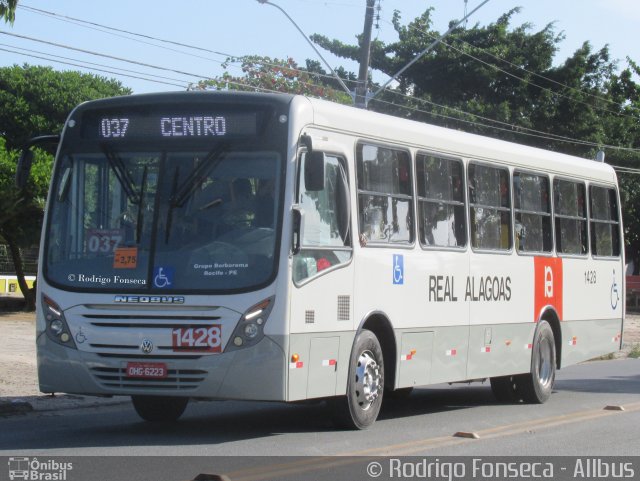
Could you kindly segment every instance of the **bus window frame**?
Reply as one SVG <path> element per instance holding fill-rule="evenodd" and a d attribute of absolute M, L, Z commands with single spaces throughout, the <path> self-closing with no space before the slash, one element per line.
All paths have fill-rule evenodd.
<path fill-rule="evenodd" d="M 557 175 L 553 177 L 551 186 L 553 219 L 554 239 L 554 254 L 558 257 L 566 258 L 583 259 L 591 257 L 591 242 L 589 224 L 589 201 L 588 183 L 586 179 L 583 180 L 574 178 L 567 176 Z M 560 234 L 556 226 L 556 220 L 557 212 L 555 198 L 555 181 L 564 181 L 583 185 L 585 189 L 585 220 L 587 223 L 586 233 L 587 231 L 587 248 L 585 254 L 566 253 L 558 251 L 558 238 Z M 572 219 L 572 217 L 560 214 L 562 218 L 568 219 Z"/>
<path fill-rule="evenodd" d="M 498 255 L 512 255 L 514 251 L 514 210 L 513 206 L 514 202 L 512 183 L 512 170 L 513 166 L 499 162 L 495 162 L 470 158 L 467 163 L 465 171 L 467 194 L 467 200 L 466 207 L 467 209 L 469 246 L 474 253 Z M 486 167 L 497 169 L 506 170 L 508 175 L 507 182 L 510 191 L 509 198 L 510 205 L 509 210 L 510 227 L 509 232 L 509 240 L 510 244 L 508 249 L 478 248 L 473 246 L 471 227 L 472 220 L 470 210 L 472 206 L 469 194 L 470 179 L 469 172 L 471 165 L 480 165 Z M 489 208 L 495 208 L 490 206 L 482 206 Z"/>
<path fill-rule="evenodd" d="M 587 185 L 587 203 L 588 201 L 587 211 L 589 242 L 589 251 L 592 258 L 596 260 L 617 260 L 621 258 L 624 248 L 623 244 L 622 221 L 622 216 L 619 192 L 617 186 L 603 183 L 593 182 L 589 182 Z M 599 255 L 593 253 L 592 244 L 593 239 L 591 226 L 592 222 L 606 223 L 611 225 L 616 224 L 618 227 L 618 235 L 619 251 L 618 255 L 610 256 Z M 617 222 L 599 220 L 593 221 L 593 218 L 591 214 L 591 187 L 602 188 L 614 191 L 616 202 L 616 213 L 618 217 Z"/>
<path fill-rule="evenodd" d="M 352 209 L 357 215 L 356 223 L 357 227 L 357 239 L 362 239 L 363 232 L 361 231 L 360 218 L 360 195 L 378 196 L 397 197 L 395 198 L 408 197 L 409 205 L 412 210 L 412 218 L 410 236 L 411 240 L 408 242 L 400 242 L 396 243 L 390 242 L 377 242 L 369 239 L 363 244 L 360 240 L 359 245 L 366 248 L 386 248 L 410 250 L 415 248 L 417 236 L 416 190 L 415 159 L 415 155 L 411 148 L 404 145 L 382 142 L 365 138 L 357 138 L 354 144 L 354 188 L 356 199 L 355 210 Z M 411 176 L 410 183 L 411 194 L 409 196 L 362 190 L 359 189 L 358 166 L 359 159 L 358 152 L 359 148 L 364 145 L 403 152 L 408 155 L 409 165 L 409 172 Z"/>
<path fill-rule="evenodd" d="M 470 223 L 468 209 L 467 170 L 464 158 L 453 155 L 425 149 L 417 149 L 414 156 L 413 163 L 414 175 L 415 219 L 416 236 L 418 239 L 418 243 L 423 251 L 444 251 L 462 253 L 466 253 L 470 247 Z M 461 167 L 463 196 L 462 205 L 464 214 L 465 236 L 465 245 L 460 247 L 452 246 L 431 246 L 423 243 L 420 235 L 421 217 L 419 215 L 421 198 L 419 194 L 418 183 L 418 155 L 423 155 L 435 157 L 445 160 L 458 161 Z M 423 202 L 437 202 L 434 200 L 423 200 Z M 458 205 L 451 203 L 447 203 L 447 205 Z"/>
<path fill-rule="evenodd" d="M 556 253 L 556 246 L 554 214 L 553 191 L 553 179 L 551 175 L 536 171 L 514 167 L 511 177 L 512 187 L 512 196 L 513 200 L 512 205 L 513 216 L 514 236 L 514 250 L 517 255 L 525 257 L 553 257 Z M 533 212 L 524 210 L 517 210 L 515 206 L 515 185 L 514 181 L 516 174 L 522 174 L 543 177 L 547 179 L 549 191 L 549 214 L 551 233 L 551 247 L 549 251 L 521 251 L 516 248 L 515 243 L 515 229 L 516 213 L 521 212 L 541 215 L 537 212 Z"/>

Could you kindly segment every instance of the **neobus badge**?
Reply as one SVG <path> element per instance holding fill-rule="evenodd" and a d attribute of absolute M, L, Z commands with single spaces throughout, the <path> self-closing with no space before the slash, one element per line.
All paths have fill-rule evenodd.
<path fill-rule="evenodd" d="M 148 304 L 184 304 L 185 300 L 184 296 L 141 296 L 121 295 L 117 295 L 114 299 L 114 303 L 125 303 Z"/>

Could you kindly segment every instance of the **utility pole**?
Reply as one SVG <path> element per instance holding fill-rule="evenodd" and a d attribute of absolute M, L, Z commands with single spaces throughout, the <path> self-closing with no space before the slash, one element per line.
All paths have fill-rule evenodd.
<path fill-rule="evenodd" d="M 376 0 L 367 0 L 362 40 L 361 44 L 359 72 L 355 95 L 355 106 L 359 108 L 367 108 L 367 92 L 368 74 L 370 58 L 371 35 L 374 16 L 374 8 Z"/>
<path fill-rule="evenodd" d="M 417 55 L 411 61 L 395 74 L 375 92 L 371 96 L 371 98 L 375 98 L 379 94 L 386 89 L 386 88 L 392 81 L 396 80 L 399 76 L 438 44 L 456 28 L 464 22 L 466 22 L 469 17 L 483 6 L 491 0 L 485 0 L 469 13 L 464 16 L 464 18 L 453 25 L 443 34 L 426 48 Z"/>

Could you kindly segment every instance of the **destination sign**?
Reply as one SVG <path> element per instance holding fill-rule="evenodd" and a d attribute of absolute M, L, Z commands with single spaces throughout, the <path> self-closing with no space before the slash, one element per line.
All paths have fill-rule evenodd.
<path fill-rule="evenodd" d="M 188 112 L 155 112 L 151 115 L 145 115 L 134 113 L 127 115 L 119 112 L 113 114 L 109 113 L 102 115 L 93 112 L 83 120 L 82 135 L 85 139 L 104 140 L 130 140 L 218 138 L 257 135 L 257 112 L 248 113 Z"/>

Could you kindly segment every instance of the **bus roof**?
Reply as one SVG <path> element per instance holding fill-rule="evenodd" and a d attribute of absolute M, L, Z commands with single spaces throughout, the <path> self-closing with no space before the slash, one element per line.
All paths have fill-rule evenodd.
<path fill-rule="evenodd" d="M 484 160 L 503 163 L 526 169 L 568 176 L 575 176 L 610 183 L 616 183 L 615 171 L 607 164 L 592 160 L 510 142 L 383 114 L 363 110 L 318 99 L 307 98 L 313 110 L 314 124 L 330 130 L 344 131 L 373 140 L 389 142 L 469 159 Z"/>

